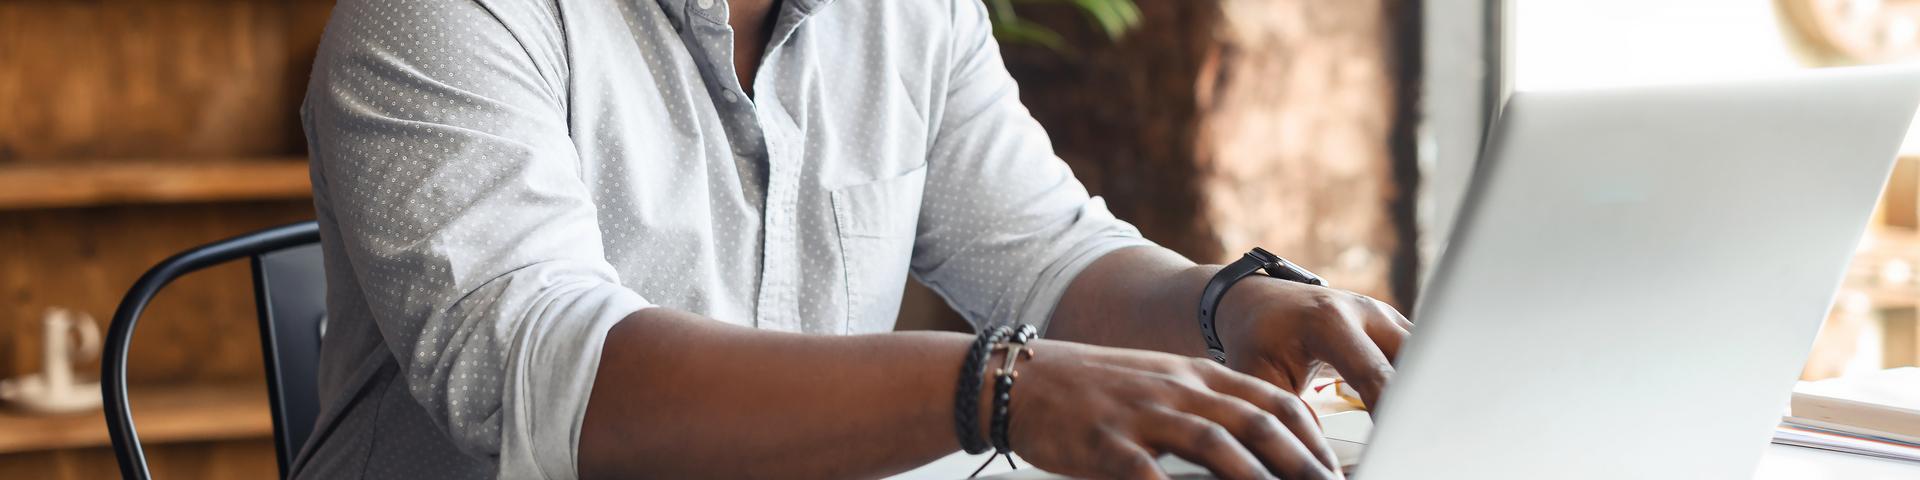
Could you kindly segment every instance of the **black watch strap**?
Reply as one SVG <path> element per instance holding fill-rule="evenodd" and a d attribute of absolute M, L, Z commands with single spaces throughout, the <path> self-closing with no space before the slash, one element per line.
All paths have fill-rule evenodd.
<path fill-rule="evenodd" d="M 1226 360 L 1224 348 L 1215 328 L 1217 309 L 1227 290 L 1242 279 L 1264 270 L 1267 276 L 1289 281 L 1319 286 L 1326 285 L 1321 278 L 1290 262 L 1261 248 L 1256 247 L 1239 259 L 1227 265 L 1213 276 L 1203 290 L 1199 308 L 1199 319 L 1209 358 L 1224 364 Z"/>

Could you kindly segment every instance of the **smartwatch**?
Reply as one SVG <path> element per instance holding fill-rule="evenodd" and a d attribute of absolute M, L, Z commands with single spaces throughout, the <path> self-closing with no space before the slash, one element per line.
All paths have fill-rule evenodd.
<path fill-rule="evenodd" d="M 1266 276 L 1288 281 L 1324 287 L 1326 283 L 1318 276 L 1288 261 L 1261 248 L 1255 247 L 1241 258 L 1227 265 L 1212 277 L 1203 290 L 1199 305 L 1199 321 L 1206 344 L 1208 357 L 1222 364 L 1226 362 L 1225 351 L 1215 329 L 1215 314 L 1222 298 L 1229 288 L 1246 277 L 1264 271 Z"/>

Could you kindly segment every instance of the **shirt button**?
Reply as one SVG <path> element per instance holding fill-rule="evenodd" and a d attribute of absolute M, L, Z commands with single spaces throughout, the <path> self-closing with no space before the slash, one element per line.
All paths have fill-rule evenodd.
<path fill-rule="evenodd" d="M 737 101 L 737 96 L 733 91 L 729 90 L 723 90 L 722 97 L 725 102 L 729 103 L 733 103 Z"/>
<path fill-rule="evenodd" d="M 715 0 L 698 0 L 697 4 L 699 8 L 704 9 L 712 9 L 715 3 Z"/>

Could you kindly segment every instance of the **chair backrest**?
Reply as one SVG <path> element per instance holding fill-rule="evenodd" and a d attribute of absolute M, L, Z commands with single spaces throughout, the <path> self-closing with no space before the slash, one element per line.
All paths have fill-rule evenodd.
<path fill-rule="evenodd" d="M 320 343 L 324 330 L 326 315 L 324 269 L 319 245 L 313 244 L 253 256 L 252 263 L 263 353 L 273 417 L 275 441 L 282 477 L 287 477 L 293 462 L 310 436 L 318 413 L 317 372 Z"/>
<path fill-rule="evenodd" d="M 130 343 L 140 315 L 155 295 L 174 279 L 208 267 L 243 258 L 254 258 L 255 283 L 274 421 L 276 446 L 283 478 L 311 429 L 317 405 L 314 380 L 324 299 L 317 248 L 319 237 L 316 222 L 308 221 L 263 230 L 191 249 L 160 262 L 135 282 L 121 302 L 108 329 L 102 361 L 102 395 L 109 434 L 123 478 L 150 479 L 144 452 L 135 430 L 127 397 L 126 364 Z"/>

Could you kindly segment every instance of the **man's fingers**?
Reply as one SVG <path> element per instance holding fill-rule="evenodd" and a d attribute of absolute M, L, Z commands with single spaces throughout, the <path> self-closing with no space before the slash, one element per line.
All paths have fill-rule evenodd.
<path fill-rule="evenodd" d="M 1320 458 L 1305 445 L 1306 439 L 1321 442 L 1317 426 L 1311 418 L 1295 418 L 1296 423 L 1305 423 L 1300 430 L 1288 425 L 1277 416 L 1240 397 L 1220 394 L 1207 394 L 1190 400 L 1187 410 L 1223 427 L 1260 460 L 1269 472 L 1277 472 L 1288 478 L 1330 478 L 1333 467 L 1331 451 L 1328 447 L 1326 459 Z"/>
<path fill-rule="evenodd" d="M 1153 454 L 1130 440 L 1115 436 L 1107 440 L 1107 451 L 1111 453 L 1101 464 L 1102 471 L 1101 475 L 1111 478 L 1158 480 L 1169 480 L 1168 476 L 1160 467 Z"/>
<path fill-rule="evenodd" d="M 1391 314 L 1390 316 L 1401 329 L 1410 331 L 1414 328 L 1414 324 L 1401 312 L 1382 302 L 1376 301 L 1380 306 Z"/>
<path fill-rule="evenodd" d="M 1355 322 L 1337 318 L 1321 322 L 1321 324 L 1329 327 L 1316 330 L 1314 341 L 1308 342 L 1309 353 L 1326 362 L 1338 371 L 1348 384 L 1352 385 L 1369 408 L 1376 406 L 1380 394 L 1393 373 L 1393 366 L 1372 337 L 1365 333 Z"/>
<path fill-rule="evenodd" d="M 1257 408 L 1279 422 L 1297 442 L 1310 452 L 1320 465 L 1329 470 L 1338 470 L 1339 463 L 1330 445 L 1323 437 L 1318 419 L 1302 399 L 1262 379 L 1240 374 L 1222 367 L 1207 374 L 1209 387 L 1222 393 L 1236 397 Z M 1269 464 L 1278 471 L 1287 472 L 1282 466 Z"/>
<path fill-rule="evenodd" d="M 1194 414 L 1163 408 L 1157 408 L 1147 416 L 1147 424 L 1136 430 L 1144 444 L 1154 450 L 1171 453 L 1200 465 L 1222 479 L 1267 479 L 1274 478 L 1262 463 L 1225 427 Z"/>
<path fill-rule="evenodd" d="M 1322 434 L 1322 428 L 1317 418 L 1304 401 L 1297 396 L 1282 391 L 1276 396 L 1270 397 L 1273 404 L 1267 408 L 1310 450 L 1321 465 L 1331 472 L 1339 472 L 1340 462 L 1333 450 Z"/>
<path fill-rule="evenodd" d="M 1390 362 L 1397 360 L 1398 353 L 1410 334 L 1411 323 L 1390 306 L 1377 300 L 1367 299 L 1373 311 L 1361 313 L 1367 318 L 1362 318 L 1362 330 L 1374 343 Z"/>

